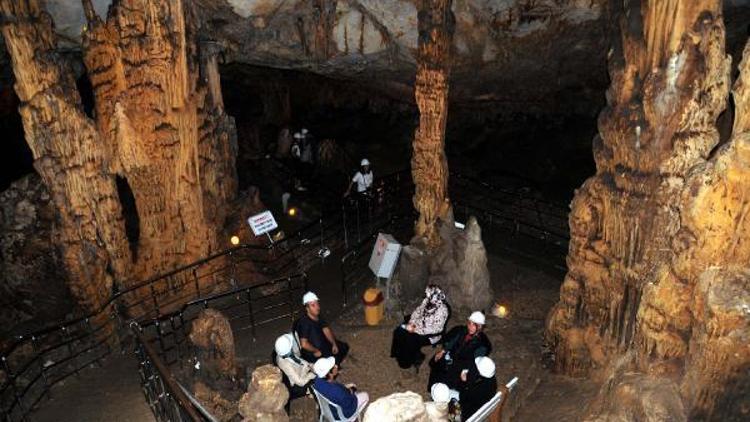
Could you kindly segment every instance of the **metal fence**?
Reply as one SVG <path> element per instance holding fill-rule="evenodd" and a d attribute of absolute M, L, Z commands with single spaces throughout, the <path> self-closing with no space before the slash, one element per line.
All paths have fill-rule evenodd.
<path fill-rule="evenodd" d="M 306 286 L 305 272 L 327 253 L 341 253 L 342 289 L 346 302 L 368 276 L 366 262 L 378 231 L 407 232 L 413 225 L 415 215 L 411 203 L 414 188 L 407 170 L 378 179 L 371 197 L 342 201 L 341 212 L 310 223 L 278 242 L 267 245 L 240 245 L 144 281 L 117 292 L 96 311 L 83 317 L 17 337 L 0 354 L 0 410 L 5 421 L 28 420 L 27 415 L 49 393 L 52 385 L 100 361 L 118 347 L 116 340 L 134 336 L 142 379 L 148 380 L 143 390 L 157 418 L 192 417 L 174 386 L 164 381 L 172 375 L 162 372 L 191 353 L 186 337 L 187 325 L 201 308 L 212 307 L 228 312 L 232 321 L 243 321 L 241 329 L 250 329 L 254 338 L 257 326 L 282 318 L 295 318 L 290 295 Z M 567 249 L 567 209 L 526 194 L 497 188 L 459 174 L 452 174 L 450 189 L 456 215 L 475 215 L 485 224 L 552 243 L 562 251 Z M 138 327 L 140 335 L 134 335 L 129 323 L 135 319 L 142 322 Z M 258 279 L 269 280 L 255 285 L 249 283 Z"/>

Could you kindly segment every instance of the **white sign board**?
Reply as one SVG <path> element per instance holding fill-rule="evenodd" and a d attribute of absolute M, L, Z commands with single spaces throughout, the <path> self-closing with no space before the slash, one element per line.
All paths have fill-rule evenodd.
<path fill-rule="evenodd" d="M 401 246 L 390 234 L 379 233 L 375 243 L 369 263 L 369 267 L 378 277 L 387 278 L 391 277 L 395 268 L 401 250 Z"/>
<path fill-rule="evenodd" d="M 255 215 L 248 218 L 248 222 L 254 234 L 257 236 L 267 233 L 277 228 L 278 225 L 270 211 L 265 211 Z"/>

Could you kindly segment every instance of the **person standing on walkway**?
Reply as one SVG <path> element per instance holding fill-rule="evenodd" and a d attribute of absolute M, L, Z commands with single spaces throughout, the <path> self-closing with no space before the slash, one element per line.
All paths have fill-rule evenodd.
<path fill-rule="evenodd" d="M 360 163 L 360 170 L 355 173 L 344 195 L 346 198 L 350 195 L 352 187 L 356 184 L 356 192 L 359 199 L 370 194 L 373 183 L 374 175 L 370 167 L 370 163 L 367 158 L 363 158 Z"/>
<path fill-rule="evenodd" d="M 306 292 L 303 297 L 303 304 L 305 308 L 305 314 L 300 317 L 294 324 L 294 330 L 297 334 L 302 349 L 301 354 L 302 358 L 310 362 L 316 362 L 319 358 L 333 356 L 337 364 L 341 363 L 348 353 L 349 347 L 347 343 L 337 340 L 333 332 L 327 323 L 320 315 L 321 311 L 318 296 L 312 292 Z"/>

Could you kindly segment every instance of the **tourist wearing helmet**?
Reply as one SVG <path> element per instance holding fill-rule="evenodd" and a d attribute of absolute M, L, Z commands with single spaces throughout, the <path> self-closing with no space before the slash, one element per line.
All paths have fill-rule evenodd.
<path fill-rule="evenodd" d="M 337 340 L 333 332 L 327 323 L 321 316 L 321 310 L 318 296 L 312 292 L 306 292 L 303 297 L 304 314 L 294 323 L 294 329 L 297 334 L 301 348 L 301 357 L 309 362 L 316 362 L 319 358 L 333 356 L 337 364 L 341 363 L 348 353 L 349 347 L 347 343 Z"/>
<path fill-rule="evenodd" d="M 442 349 L 438 351 L 430 361 L 431 369 L 428 388 L 438 382 L 444 383 L 454 390 L 458 388 L 461 378 L 461 374 L 473 367 L 475 358 L 488 355 L 491 351 L 491 344 L 483 329 L 486 321 L 484 313 L 476 311 L 469 316 L 466 325 L 455 327 L 448 332 L 444 337 Z"/>
<path fill-rule="evenodd" d="M 370 163 L 367 158 L 363 158 L 360 163 L 360 170 L 356 172 L 351 181 L 344 196 L 349 196 L 352 188 L 356 183 L 356 193 L 360 196 L 367 195 L 370 191 L 372 187 L 374 175 L 370 167 Z"/>
<path fill-rule="evenodd" d="M 497 393 L 498 387 L 495 375 L 495 363 L 489 357 L 477 357 L 469 370 L 462 375 L 459 387 L 459 398 L 461 406 L 461 411 L 463 420 L 467 419 L 477 411 Z"/>
<path fill-rule="evenodd" d="M 292 333 L 286 333 L 276 339 L 274 348 L 276 356 L 274 361 L 284 375 L 283 380 L 289 391 L 290 395 L 289 400 L 304 396 L 315 377 L 312 366 L 313 365 L 301 358 L 299 348 Z"/>

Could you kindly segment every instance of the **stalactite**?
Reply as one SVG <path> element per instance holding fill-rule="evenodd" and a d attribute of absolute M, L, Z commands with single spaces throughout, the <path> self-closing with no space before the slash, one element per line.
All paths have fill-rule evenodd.
<path fill-rule="evenodd" d="M 450 204 L 447 193 L 448 167 L 444 149 L 445 131 L 448 108 L 448 99 L 451 50 L 455 22 L 451 9 L 452 0 L 421 0 L 419 7 L 419 29 L 417 73 L 415 84 L 415 96 L 420 114 L 419 126 L 414 137 L 411 165 L 412 173 L 416 188 L 413 202 L 420 215 L 415 228 L 416 235 L 426 238 L 428 246 L 435 247 L 439 242 L 436 224 L 437 220 L 448 213 Z"/>

